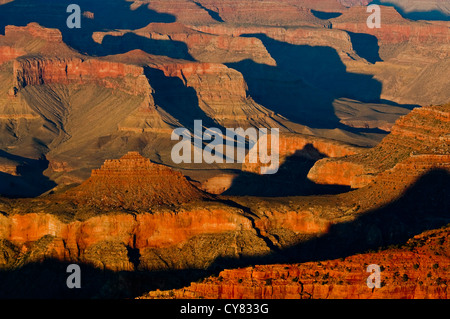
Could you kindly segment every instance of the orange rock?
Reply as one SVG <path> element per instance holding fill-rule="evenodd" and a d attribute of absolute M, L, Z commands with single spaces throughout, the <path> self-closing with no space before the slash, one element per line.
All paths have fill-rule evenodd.
<path fill-rule="evenodd" d="M 450 32 L 448 26 L 427 23 L 411 22 L 405 19 L 397 12 L 395 8 L 386 6 L 381 6 L 382 22 L 382 28 L 378 28 L 371 29 L 367 27 L 367 21 L 368 14 L 365 7 L 357 7 L 351 8 L 341 16 L 332 20 L 333 28 L 359 33 L 364 29 L 364 33 L 374 35 L 383 44 L 396 44 L 404 42 L 421 43 L 439 43 L 441 44 L 450 42 Z"/>
<path fill-rule="evenodd" d="M 142 94 L 148 94 L 151 89 L 141 67 L 121 63 L 104 61 L 96 59 L 84 59 L 76 57 L 71 58 L 23 58 L 14 61 L 14 71 L 15 87 L 22 88 L 28 85 L 57 84 L 88 84 L 92 83 L 101 85 L 110 88 L 118 89 L 135 95 Z"/>
<path fill-rule="evenodd" d="M 449 294 L 448 285 L 450 278 L 448 270 L 450 263 L 448 245 L 450 230 L 448 226 L 441 229 L 425 232 L 410 239 L 406 245 L 400 249 L 392 248 L 375 253 L 360 254 L 337 260 L 331 260 L 298 264 L 288 264 L 266 265 L 238 269 L 224 270 L 216 277 L 208 277 L 200 283 L 192 283 L 189 287 L 168 291 L 153 291 L 140 298 L 166 298 L 189 299 L 196 298 L 219 299 L 447 299 Z M 369 264 L 376 264 L 382 267 L 380 272 L 381 288 L 368 288 L 366 281 L 370 274 L 365 270 Z"/>
<path fill-rule="evenodd" d="M 0 64 L 2 64 L 11 60 L 13 60 L 18 57 L 26 54 L 27 53 L 23 50 L 8 46 L 1 46 L 0 49 Z"/>
<path fill-rule="evenodd" d="M 279 149 L 280 165 L 282 165 L 287 158 L 293 156 L 298 156 L 309 157 L 314 160 L 317 160 L 323 157 L 341 157 L 349 155 L 353 155 L 363 150 L 364 149 L 336 141 L 312 136 L 299 134 L 284 133 L 279 135 Z M 261 163 L 251 163 L 247 155 L 246 159 L 243 166 L 243 170 L 259 174 L 260 172 Z"/>
<path fill-rule="evenodd" d="M 182 203 L 207 198 L 204 194 L 189 182 L 182 174 L 171 169 L 165 166 L 152 163 L 149 159 L 142 157 L 138 152 L 130 152 L 118 160 L 109 160 L 99 169 L 93 171 L 91 177 L 78 187 L 66 193 L 63 197 L 70 198 L 79 203 L 96 205 L 102 207 L 118 207 L 128 209 L 141 209 L 145 210 L 157 205 L 177 205 Z"/>
<path fill-rule="evenodd" d="M 387 136 L 375 147 L 357 154 L 339 158 L 319 160 L 308 174 L 308 178 L 319 184 L 328 184 L 347 185 L 355 188 L 359 188 L 367 185 L 374 180 L 378 174 L 393 168 L 398 164 L 406 160 L 405 165 L 413 165 L 414 161 L 422 169 L 412 171 L 399 166 L 395 171 L 400 184 L 402 174 L 408 175 L 412 172 L 417 176 L 424 171 L 447 161 L 446 155 L 450 154 L 450 145 L 448 141 L 448 132 L 450 132 L 450 105 L 416 108 L 407 115 L 399 118 L 393 127 L 391 133 Z M 413 154 L 426 156 L 423 158 Z"/>
<path fill-rule="evenodd" d="M 57 29 L 53 29 L 42 27 L 37 23 L 33 22 L 24 27 L 12 26 L 5 26 L 5 37 L 17 37 L 19 33 L 25 33 L 29 34 L 34 37 L 41 38 L 48 41 L 54 42 L 58 42 L 62 43 L 62 36 L 61 32 Z"/>
<path fill-rule="evenodd" d="M 323 159 L 316 163 L 314 167 L 308 172 L 308 178 L 318 184 L 329 185 L 346 185 L 356 189 L 367 185 L 374 180 L 375 176 L 363 165 L 358 164 L 345 161 L 346 160 L 341 161 L 333 159 Z"/>

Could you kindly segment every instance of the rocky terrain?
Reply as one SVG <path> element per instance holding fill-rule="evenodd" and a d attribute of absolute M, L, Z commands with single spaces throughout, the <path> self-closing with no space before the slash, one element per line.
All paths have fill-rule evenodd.
<path fill-rule="evenodd" d="M 397 118 L 408 113 L 412 105 L 447 103 L 448 26 L 407 20 L 390 7 L 383 7 L 385 28 L 373 31 L 365 27 L 366 14 L 360 2 L 314 1 L 283 1 L 276 14 L 263 5 L 255 11 L 253 2 L 178 1 L 149 3 L 142 1 L 132 3 L 131 8 L 136 15 L 136 23 L 117 26 L 105 31 L 106 20 L 96 6 L 81 3 L 82 7 L 93 14 L 94 19 L 84 17 L 85 26 L 79 35 L 60 25 L 63 12 L 58 15 L 58 6 L 46 8 L 55 15 L 55 21 L 46 19 L 41 10 L 32 11 L 35 5 L 22 0 L 28 9 L 23 12 L 21 26 L 6 25 L 15 9 L 15 0 L 3 5 L 0 14 L 4 14 L 5 32 L 0 41 L 1 80 L 4 84 L 0 101 L 2 136 L 2 149 L 9 154 L 2 157 L 10 162 L 12 156 L 47 160 L 47 168 L 34 168 L 41 185 L 49 190 L 47 178 L 58 184 L 80 183 L 88 177 L 91 170 L 110 158 L 136 150 L 158 163 L 171 164 L 167 150 L 174 144 L 167 140 L 167 134 L 179 126 L 191 127 L 194 119 L 203 119 L 205 125 L 228 127 L 277 127 L 286 132 L 310 135 L 360 146 L 375 146 L 390 129 Z M 215 171 L 207 174 L 183 167 L 190 176 L 200 182 L 224 174 L 229 167 L 215 166 Z M 22 179 L 20 185 L 8 193 L 18 196 L 35 192 L 29 182 Z M 340 16 L 323 19 L 313 16 L 315 12 L 339 12 Z M 143 18 L 143 12 L 160 12 L 153 20 Z M 180 112 L 182 106 L 188 106 L 190 112 Z M 38 140 L 30 139 L 32 135 L 40 136 Z M 111 8 L 123 5 L 116 3 Z"/>
<path fill-rule="evenodd" d="M 171 296 L 184 297 L 220 297 L 277 298 L 288 297 L 339 298 L 344 297 L 353 298 L 364 286 L 347 286 L 365 274 L 347 278 L 345 269 L 354 267 L 364 256 L 346 257 L 372 249 L 403 243 L 408 239 L 430 229 L 436 229 L 449 222 L 448 197 L 449 152 L 445 149 L 439 154 L 411 154 L 377 176 L 366 186 L 354 191 L 336 195 L 306 196 L 271 198 L 206 195 L 200 191 L 180 174 L 166 167 L 153 163 L 136 153 L 130 153 L 118 160 L 108 161 L 80 186 L 34 199 L 2 200 L 0 221 L 3 252 L 2 267 L 4 275 L 10 272 L 19 275 L 32 265 L 50 260 L 66 263 L 75 262 L 106 271 L 142 272 L 143 277 L 131 280 L 124 293 L 131 295 L 158 288 L 164 290 L 174 285 L 187 284 L 182 279 L 198 278 L 231 266 L 268 265 L 245 270 L 252 274 L 254 270 L 265 273 L 253 288 L 208 288 L 209 282 L 164 295 L 159 292 L 149 295 L 155 297 Z M 432 280 L 448 280 L 441 273 L 448 263 L 447 253 L 429 257 L 396 250 L 369 255 L 373 260 L 390 266 L 393 274 L 390 289 L 378 295 L 360 295 L 381 298 L 390 292 L 401 298 L 420 297 L 443 298 L 447 292 Z M 410 278 L 419 278 L 417 273 L 405 272 L 395 260 L 414 260 L 427 270 L 435 263 L 444 267 L 434 271 L 421 288 L 416 281 L 409 282 L 407 287 L 394 287 L 398 276 L 394 274 L 402 270 Z M 325 287 L 316 288 L 315 269 L 328 270 L 328 264 L 331 269 L 337 267 L 335 278 L 340 278 L 345 287 L 334 288 L 337 280 L 323 280 Z M 446 125 L 447 106 L 428 108 L 422 114 L 429 119 L 439 114 L 437 122 Z M 172 279 L 156 283 L 150 277 L 156 271 L 181 271 L 170 275 Z M 445 242 L 446 235 L 436 231 L 440 236 L 430 244 L 429 250 L 447 249 Z M 325 268 L 297 265 L 298 261 L 329 260 Z M 280 288 L 254 288 L 260 285 L 266 287 L 265 279 L 283 280 Z M 245 280 L 234 275 L 228 279 L 229 270 L 222 275 L 227 285 L 234 285 L 229 280 Z M 290 282 L 301 275 L 312 279 L 299 284 Z M 282 272 L 269 267 L 292 269 L 281 278 Z M 400 142 L 402 135 L 391 133 L 388 137 Z M 91 293 L 97 296 L 106 296 L 94 289 Z M 274 262 L 282 263 L 284 266 L 269 266 Z M 336 258 L 344 258 L 344 263 L 337 263 Z M 332 243 L 334 247 L 332 251 L 326 248 Z M 426 148 L 427 139 L 420 146 Z M 415 118 L 412 112 L 409 118 Z"/>
<path fill-rule="evenodd" d="M 118 160 L 106 161 L 104 165 L 99 169 L 93 171 L 91 177 L 79 186 L 69 191 L 65 196 L 71 198 L 79 205 L 88 204 L 103 207 L 115 207 L 133 210 L 137 211 L 142 210 L 146 210 L 156 205 L 178 205 L 185 202 L 206 198 L 206 194 L 204 195 L 191 184 L 187 180 L 182 174 L 164 166 L 153 163 L 136 152 L 130 152 Z"/>
<path fill-rule="evenodd" d="M 380 173 L 395 167 L 399 163 L 408 158 L 415 158 L 420 159 L 421 156 L 430 156 L 434 154 L 438 157 L 450 154 L 448 135 L 450 128 L 450 121 L 449 104 L 440 108 L 430 107 L 417 108 L 407 115 L 399 119 L 393 127 L 391 133 L 380 143 L 375 147 L 357 154 L 335 159 L 328 158 L 318 161 L 307 176 L 317 183 L 346 185 L 357 188 L 367 185 Z"/>
<path fill-rule="evenodd" d="M 378 251 L 355 255 L 339 259 L 297 264 L 283 264 L 259 266 L 222 271 L 218 276 L 210 277 L 182 289 L 166 291 L 153 291 L 144 295 L 142 299 L 158 299 L 162 298 L 191 299 L 201 298 L 212 299 L 448 299 L 449 264 L 449 226 L 436 230 L 428 231 L 415 236 L 409 240 L 402 246 L 385 248 Z M 380 265 L 381 271 L 381 287 L 372 289 L 367 286 L 367 277 L 371 274 L 366 271 L 367 266 L 372 264 Z"/>
<path fill-rule="evenodd" d="M 0 0 L 0 297 L 79 298 L 300 298 L 448 298 L 449 239 L 450 107 L 448 1 L 284 0 L 195 0 L 113 0 L 108 2 L 80 0 L 82 28 L 69 29 L 66 24 L 69 1 Z M 279 169 L 275 175 L 262 175 L 263 162 L 251 163 L 247 153 L 244 163 L 175 163 L 170 152 L 177 142 L 171 132 L 184 126 L 194 137 L 194 120 L 202 120 L 202 133 L 208 128 L 217 128 L 224 136 L 228 129 L 279 129 Z M 82 265 L 85 289 L 69 291 L 65 286 L 66 268 L 71 262 Z M 366 266 L 373 263 L 382 265 L 382 288 L 371 290 L 365 284 Z M 381 5 L 382 29 L 368 29 L 366 6 L 371 3 Z M 239 135 L 228 139 L 238 143 Z"/>

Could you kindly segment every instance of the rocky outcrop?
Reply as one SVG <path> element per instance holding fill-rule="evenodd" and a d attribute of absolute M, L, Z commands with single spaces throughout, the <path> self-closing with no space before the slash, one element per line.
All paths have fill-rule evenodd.
<path fill-rule="evenodd" d="M 308 178 L 318 184 L 329 185 L 347 185 L 353 188 L 359 188 L 365 186 L 374 180 L 374 176 L 371 170 L 360 164 L 349 162 L 344 160 L 340 161 L 336 159 L 323 159 L 310 170 L 308 174 Z"/>
<path fill-rule="evenodd" d="M 28 24 L 28 25 L 23 27 L 13 26 L 10 25 L 5 27 L 5 37 L 20 37 L 23 33 L 28 34 L 36 38 L 40 38 L 46 40 L 46 41 L 62 43 L 63 41 L 61 32 L 57 29 L 52 29 L 43 27 L 38 24 L 33 22 Z"/>
<path fill-rule="evenodd" d="M 217 35 L 226 35 L 234 37 L 239 37 L 243 35 L 265 34 L 270 38 L 278 41 L 296 45 L 329 46 L 337 49 L 338 51 L 351 52 L 353 48 L 348 34 L 341 30 L 325 28 L 290 27 L 266 26 L 265 27 L 253 25 L 232 25 L 220 24 L 218 25 L 209 25 L 193 26 L 194 29 L 199 31 Z"/>
<path fill-rule="evenodd" d="M 18 163 L 14 161 L 3 158 L 0 158 L 0 172 L 15 176 L 18 176 L 18 169 L 19 163 Z"/>
<path fill-rule="evenodd" d="M 215 176 L 208 179 L 202 183 L 201 182 L 200 188 L 205 191 L 211 194 L 221 194 L 232 187 L 233 183 L 233 180 L 238 176 L 235 174 L 222 174 Z"/>
<path fill-rule="evenodd" d="M 14 61 L 14 70 L 15 86 L 18 88 L 23 88 L 30 85 L 33 86 L 47 84 L 96 84 L 110 88 L 118 89 L 134 95 L 147 93 L 150 89 L 142 68 L 137 66 L 92 59 L 70 58 L 72 59 L 46 58 L 22 58 Z"/>
<path fill-rule="evenodd" d="M 375 36 L 379 40 L 380 44 L 397 44 L 407 42 L 420 44 L 423 43 L 436 43 L 441 44 L 450 42 L 450 32 L 448 27 L 443 25 L 439 25 L 422 22 L 413 22 L 406 20 L 392 7 L 381 6 L 382 28 L 375 28 L 371 29 L 367 27 L 367 20 L 368 14 L 365 7 L 357 7 L 351 8 L 341 16 L 331 20 L 333 28 L 359 33 L 363 32 Z"/>
<path fill-rule="evenodd" d="M 237 37 L 224 34 L 218 35 L 209 33 L 201 32 L 192 27 L 188 27 L 178 22 L 174 23 L 151 23 L 147 26 L 143 28 L 135 30 L 123 30 L 103 32 L 93 32 L 93 40 L 101 45 L 106 37 L 121 37 L 128 33 L 132 33 L 144 38 L 155 40 L 180 42 L 187 44 L 188 52 L 196 61 L 216 63 L 229 63 L 238 62 L 246 59 L 250 59 L 258 63 L 262 63 L 275 66 L 275 62 L 267 51 L 260 39 L 252 37 Z"/>
<path fill-rule="evenodd" d="M 159 254 L 165 258 L 167 262 L 178 260 L 177 253 L 163 253 L 181 245 L 187 245 L 191 240 L 199 246 L 204 235 L 221 237 L 231 233 L 231 239 L 243 231 L 249 233 L 248 238 L 255 236 L 250 221 L 231 209 L 222 206 L 215 209 L 203 208 L 187 210 L 177 212 L 168 211 L 151 214 L 147 213 L 134 215 L 123 213 L 96 216 L 80 221 L 63 221 L 55 215 L 43 213 L 36 213 L 8 216 L 0 215 L 0 238 L 11 245 L 18 254 L 9 258 L 5 255 L 1 268 L 13 266 L 16 260 L 21 260 L 26 263 L 40 261 L 51 258 L 61 261 L 87 263 L 102 269 L 108 269 L 116 271 L 132 270 L 136 269 L 130 261 L 127 249 L 133 249 L 140 252 L 142 263 L 142 267 L 150 269 L 158 267 L 156 263 L 150 263 L 151 256 Z M 42 250 L 36 251 L 37 245 L 41 246 Z M 235 252 L 229 247 L 224 247 L 230 251 Z M 34 257 L 29 257 L 30 253 L 34 253 Z M 216 247 L 208 247 L 213 251 Z M 229 257 L 235 257 L 233 252 Z M 209 262 L 214 262 L 213 257 Z"/>
<path fill-rule="evenodd" d="M 334 158 L 357 154 L 364 149 L 329 139 L 320 138 L 301 134 L 284 133 L 279 136 L 278 154 L 280 159 L 280 167 L 289 158 L 297 157 L 308 158 L 306 159 L 317 160 L 326 157 Z M 259 174 L 260 172 L 260 168 L 264 165 L 258 161 L 258 163 L 251 163 L 248 154 L 242 168 L 244 171 Z"/>
<path fill-rule="evenodd" d="M 265 2 L 250 0 L 245 2 L 233 0 L 222 1 L 212 0 L 200 0 L 199 2 L 205 7 L 215 11 L 226 22 L 231 23 L 235 23 L 259 25 L 283 25 L 287 26 L 300 25 L 320 25 L 324 23 L 314 16 L 309 9 L 294 5 L 292 1 L 279 1 L 276 6 L 269 2 Z"/>
<path fill-rule="evenodd" d="M 435 171 L 450 172 L 450 155 L 414 155 L 400 162 L 392 168 L 381 173 L 369 183 L 360 187 L 365 186 L 357 191 L 354 195 L 356 198 L 360 198 L 360 205 L 368 208 L 373 207 L 378 207 L 383 204 L 401 198 L 406 191 L 415 185 L 422 177 Z"/>
<path fill-rule="evenodd" d="M 328 184 L 347 185 L 356 188 L 363 187 L 375 179 L 378 174 L 392 168 L 410 157 L 411 162 L 419 161 L 423 157 L 413 155 L 433 156 L 445 156 L 450 154 L 448 139 L 448 133 L 450 129 L 450 105 L 416 108 L 411 113 L 399 119 L 393 127 L 391 132 L 380 144 L 373 148 L 356 155 L 333 159 L 323 159 L 318 161 L 308 174 L 308 178 L 319 184 Z M 440 159 L 436 161 L 431 163 L 439 163 Z M 398 172 L 403 171 L 399 168 Z"/>
<path fill-rule="evenodd" d="M 165 166 L 153 163 L 149 159 L 142 157 L 138 152 L 130 152 L 117 160 L 109 160 L 99 169 L 93 171 L 91 177 L 78 187 L 64 195 L 81 204 L 95 205 L 102 207 L 117 207 L 136 210 L 144 210 L 149 209 L 154 206 L 165 205 L 177 205 L 191 201 L 200 200 L 206 196 L 189 182 L 182 174 L 171 169 Z"/>
<path fill-rule="evenodd" d="M 26 52 L 24 50 L 18 49 L 8 46 L 1 46 L 0 49 L 0 64 L 2 64 L 11 60 L 13 60 L 18 57 L 26 54 Z"/>
<path fill-rule="evenodd" d="M 176 21 L 187 24 L 205 23 L 209 24 L 219 22 L 211 16 L 205 8 L 204 8 L 195 1 L 189 0 L 155 0 L 157 1 L 149 0 L 140 0 L 138 1 L 134 1 L 132 8 L 135 9 L 143 5 L 147 6 L 149 9 L 170 14 L 176 17 Z"/>
<path fill-rule="evenodd" d="M 241 73 L 222 64 L 190 62 L 183 62 L 181 63 L 169 63 L 155 66 L 159 69 L 163 71 L 165 76 L 170 78 L 177 77 L 182 81 L 185 86 L 195 90 L 198 101 L 198 105 L 203 111 L 208 116 L 224 127 L 230 128 L 241 127 L 245 128 L 250 127 L 282 127 L 287 121 L 268 109 L 256 103 L 251 97 L 247 95 L 247 85 Z M 159 93 L 166 94 L 172 94 L 169 88 L 164 88 L 167 92 L 163 91 Z M 150 84 L 153 80 L 150 76 Z"/>
<path fill-rule="evenodd" d="M 391 248 L 375 253 L 360 254 L 337 260 L 331 260 L 298 264 L 288 264 L 257 266 L 223 271 L 218 276 L 206 278 L 201 283 L 193 283 L 188 287 L 182 289 L 167 291 L 153 291 L 141 297 L 142 299 L 165 298 L 188 299 L 195 298 L 218 299 L 447 299 L 449 294 L 448 285 L 450 278 L 446 269 L 450 266 L 448 244 L 449 227 L 426 232 L 412 238 L 402 248 Z M 370 274 L 365 270 L 369 264 L 375 264 L 380 266 L 381 288 L 368 288 L 366 281 Z"/>

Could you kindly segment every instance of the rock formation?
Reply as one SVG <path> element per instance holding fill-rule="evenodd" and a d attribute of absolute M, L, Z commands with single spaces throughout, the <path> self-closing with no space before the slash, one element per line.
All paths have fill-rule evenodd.
<path fill-rule="evenodd" d="M 324 157 L 331 158 L 354 155 L 362 150 L 362 148 L 357 147 L 331 140 L 322 138 L 299 134 L 286 133 L 279 136 L 278 155 L 280 159 L 280 167 L 289 158 L 301 157 L 313 160 L 318 160 Z M 260 173 L 260 168 L 266 166 L 260 162 L 256 163 L 250 163 L 249 155 L 248 154 L 242 167 L 243 171 L 252 172 L 258 174 Z"/>
<path fill-rule="evenodd" d="M 367 27 L 367 15 L 365 7 L 357 7 L 351 8 L 341 16 L 331 20 L 334 28 L 350 31 L 350 32 L 359 33 L 364 29 L 364 33 L 374 35 L 379 40 L 381 44 L 396 44 L 404 42 L 421 43 L 444 43 L 448 44 L 450 40 L 450 32 L 448 27 L 424 22 L 412 22 L 403 18 L 394 8 L 383 6 L 381 7 L 383 22 L 383 27 L 371 29 Z"/>
<path fill-rule="evenodd" d="M 425 232 L 410 239 L 404 246 L 397 248 L 390 248 L 375 252 L 350 256 L 342 259 L 298 264 L 290 264 L 268 265 L 222 271 L 218 276 L 206 278 L 201 282 L 192 284 L 188 287 L 181 289 L 169 291 L 153 291 L 140 297 L 144 299 L 163 298 L 191 299 L 195 298 L 218 299 L 447 299 L 449 293 L 447 284 L 450 279 L 448 275 L 449 259 L 448 243 L 449 227 Z M 380 265 L 381 288 L 370 289 L 366 282 L 370 273 L 366 272 L 366 267 L 371 264 Z"/>
<path fill-rule="evenodd" d="M 94 283 L 80 294 L 95 291 L 96 295 L 135 297 L 150 289 L 149 298 L 448 298 L 448 226 L 437 229 L 449 222 L 448 181 L 450 169 L 449 43 L 448 21 L 424 21 L 416 12 L 433 7 L 448 13 L 447 6 L 437 1 L 391 1 L 394 5 L 382 6 L 382 29 L 367 29 L 367 0 L 197 0 L 113 1 L 106 7 L 82 0 L 82 30 L 66 28 L 67 13 L 63 4 L 0 0 L 0 15 L 5 34 L 0 36 L 0 194 L 14 198 L 0 198 L 0 296 L 32 288 L 60 298 L 60 282 L 53 269 L 75 262 L 86 268 L 86 283 Z M 268 176 L 259 175 L 261 164 L 191 164 L 174 164 L 171 155 L 173 129 L 180 127 L 191 129 L 195 120 L 202 120 L 205 128 L 279 128 L 280 174 Z M 365 266 L 371 262 L 382 266 L 383 288 L 367 289 Z M 30 288 L 16 283 L 17 279 L 30 278 Z M 161 292 L 155 288 L 169 289 L 175 286 L 187 288 Z M 382 248 L 390 244 L 407 244 L 401 247 Z"/>
<path fill-rule="evenodd" d="M 130 33 L 135 34 L 143 38 L 149 39 L 166 41 L 176 43 L 186 43 L 189 55 L 199 62 L 225 63 L 229 63 L 241 61 L 247 59 L 251 59 L 258 63 L 264 63 L 270 65 L 275 65 L 275 62 L 259 39 L 252 37 L 246 38 L 227 35 L 217 35 L 196 30 L 195 26 L 188 27 L 177 22 L 175 23 L 151 23 L 143 28 L 135 30 L 120 30 L 105 32 L 94 32 L 93 37 L 94 41 L 100 44 L 103 44 L 113 39 L 120 42 L 120 38 Z"/>
<path fill-rule="evenodd" d="M 316 183 L 346 185 L 356 188 L 362 187 L 373 181 L 378 174 L 392 168 L 396 165 L 410 157 L 411 162 L 421 157 L 412 154 L 427 156 L 438 155 L 449 155 L 448 133 L 450 129 L 450 104 L 438 107 L 428 107 L 416 108 L 409 114 L 399 119 L 393 127 L 391 132 L 380 144 L 373 148 L 356 155 L 333 159 L 325 159 L 318 161 L 307 176 Z"/>
<path fill-rule="evenodd" d="M 136 152 L 130 152 L 117 160 L 109 160 L 99 169 L 93 171 L 91 177 L 78 187 L 70 191 L 65 195 L 81 204 L 96 205 L 102 207 L 119 207 L 127 209 L 140 210 L 144 210 L 149 209 L 153 206 L 170 205 L 178 205 L 183 203 L 202 199 L 205 195 L 191 184 L 182 174 L 171 169 L 165 166 L 153 163 Z"/>
<path fill-rule="evenodd" d="M 133 95 L 144 94 L 150 90 L 148 83 L 143 73 L 143 69 L 136 66 L 97 60 L 86 60 L 75 58 L 70 60 L 53 58 L 49 59 L 35 58 L 25 58 L 15 60 L 13 68 L 14 76 L 16 80 L 15 86 L 18 88 L 23 88 L 29 85 L 34 86 L 48 84 L 61 84 L 65 85 L 72 84 L 97 84 L 109 88 L 119 89 Z M 114 79 L 120 79 L 120 81 L 114 81 Z"/>

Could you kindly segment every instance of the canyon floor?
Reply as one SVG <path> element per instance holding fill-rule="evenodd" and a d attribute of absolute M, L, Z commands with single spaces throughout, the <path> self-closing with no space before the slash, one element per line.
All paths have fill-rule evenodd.
<path fill-rule="evenodd" d="M 447 299 L 450 261 L 450 77 L 450 48 L 449 1 L 284 0 L 272 1 L 161 0 L 157 1 L 79 1 L 81 29 L 67 27 L 69 1 L 0 1 L 0 298 L 310 299 Z M 172 151 L 178 142 L 171 135 L 179 127 L 196 136 L 196 121 L 202 120 L 201 136 L 211 128 L 221 131 L 223 148 L 231 141 L 233 155 L 250 142 L 243 133 L 225 137 L 229 129 L 279 130 L 277 174 L 261 174 L 269 164 L 250 161 L 249 150 L 243 163 L 175 163 Z M 367 26 L 367 4 L 380 4 L 383 27 L 372 29 Z M 70 263 L 82 267 L 82 289 L 68 289 L 66 283 Z M 368 288 L 366 268 L 373 263 L 381 267 L 381 288 Z M 191 140 L 188 144 L 194 152 L 208 148 Z"/>

